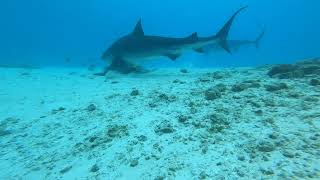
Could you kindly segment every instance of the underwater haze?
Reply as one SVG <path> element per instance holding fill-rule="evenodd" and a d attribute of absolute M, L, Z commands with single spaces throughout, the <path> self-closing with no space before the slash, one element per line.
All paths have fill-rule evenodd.
<path fill-rule="evenodd" d="M 91 61 L 98 62 L 104 50 L 116 39 L 130 32 L 139 18 L 142 18 L 143 26 L 146 34 L 183 37 L 195 31 L 202 35 L 210 35 L 216 32 L 223 24 L 234 10 L 245 5 L 249 6 L 245 13 L 238 17 L 232 29 L 230 38 L 245 39 L 255 39 L 265 25 L 266 29 L 266 34 L 259 50 L 251 49 L 232 55 L 221 53 L 215 54 L 208 57 L 195 56 L 191 53 L 187 55 L 196 58 L 191 62 L 186 61 L 182 62 L 178 61 L 179 66 L 189 64 L 203 67 L 212 66 L 245 66 L 278 63 L 291 62 L 297 59 L 319 56 L 320 46 L 318 45 L 320 28 L 319 13 L 317 13 L 320 3 L 316 1 L 290 0 L 272 1 L 257 1 L 253 0 L 239 1 L 215 1 L 205 0 L 200 2 L 188 0 L 168 1 L 136 1 L 132 0 L 118 1 L 103 0 L 87 1 L 82 0 L 78 1 L 45 1 L 35 0 L 29 1 L 3 0 L 1 4 L 0 18 L 1 22 L 0 35 L 1 41 L 0 45 L 1 51 L 0 55 L 1 63 L 11 63 L 45 65 L 63 65 L 65 58 L 71 58 L 75 63 Z M 176 64 L 162 62 L 161 65 L 166 66 Z"/>
<path fill-rule="evenodd" d="M 312 0 L 117 0 L 0 0 L 0 180 L 24 179 L 29 180 L 47 179 L 52 180 L 96 179 L 109 180 L 195 180 L 199 179 L 226 180 L 270 179 L 275 180 L 301 179 L 320 180 L 320 20 L 320 1 Z"/>

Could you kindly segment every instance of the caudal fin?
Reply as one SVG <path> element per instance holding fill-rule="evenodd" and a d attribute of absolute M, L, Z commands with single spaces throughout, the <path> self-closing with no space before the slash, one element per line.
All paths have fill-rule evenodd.
<path fill-rule="evenodd" d="M 240 12 L 248 7 L 249 6 L 246 6 L 241 8 L 237 11 L 236 11 L 222 28 L 216 35 L 217 39 L 218 37 L 220 41 L 220 46 L 224 49 L 231 54 L 231 51 L 227 42 L 227 39 L 230 29 L 235 18 Z"/>
<path fill-rule="evenodd" d="M 265 28 L 264 26 L 263 30 L 257 38 L 256 37 L 255 44 L 257 49 L 261 48 L 260 47 L 261 41 L 265 34 Z"/>

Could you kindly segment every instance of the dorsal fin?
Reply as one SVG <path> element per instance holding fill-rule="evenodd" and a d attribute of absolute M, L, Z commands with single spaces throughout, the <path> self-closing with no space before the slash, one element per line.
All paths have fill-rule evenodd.
<path fill-rule="evenodd" d="M 132 33 L 133 35 L 140 36 L 144 36 L 144 32 L 142 27 L 141 18 L 140 18 L 135 27 Z"/>
<path fill-rule="evenodd" d="M 198 39 L 198 36 L 197 32 L 192 33 L 190 36 L 189 35 L 186 39 L 194 40 Z"/>

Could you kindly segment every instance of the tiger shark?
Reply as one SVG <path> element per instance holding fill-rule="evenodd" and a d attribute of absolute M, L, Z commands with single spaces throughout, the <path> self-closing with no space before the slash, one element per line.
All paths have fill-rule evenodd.
<path fill-rule="evenodd" d="M 124 73 L 129 73 L 137 69 L 140 70 L 137 64 L 143 60 L 158 57 L 164 56 L 174 61 L 186 50 L 193 50 L 200 53 L 203 53 L 203 48 L 207 45 L 217 44 L 222 48 L 228 52 L 231 53 L 228 43 L 227 38 L 231 27 L 234 20 L 238 14 L 242 11 L 248 7 L 246 6 L 236 11 L 229 19 L 217 34 L 211 36 L 205 37 L 199 37 L 196 31 L 189 36 L 182 38 L 164 37 L 158 36 L 146 35 L 143 30 L 141 18 L 137 23 L 133 31 L 127 35 L 122 37 L 116 41 L 102 54 L 102 59 L 112 63 L 109 67 L 105 68 L 104 72 L 96 74 L 104 76 L 109 70 L 112 70 Z"/>

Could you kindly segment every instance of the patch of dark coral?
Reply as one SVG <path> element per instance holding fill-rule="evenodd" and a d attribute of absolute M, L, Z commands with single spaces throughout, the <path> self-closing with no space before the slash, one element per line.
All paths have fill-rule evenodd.
<path fill-rule="evenodd" d="M 285 64 L 277 65 L 271 68 L 267 74 L 271 77 L 279 78 L 281 79 L 285 79 L 302 78 L 307 76 L 320 75 L 320 58 L 312 58 L 314 59 L 302 61 L 294 64 Z"/>
<path fill-rule="evenodd" d="M 227 88 L 223 83 L 222 85 L 221 83 L 217 85 L 208 89 L 204 92 L 205 98 L 205 99 L 209 101 L 217 99 L 221 97 L 222 93 L 224 93 L 227 89 Z"/>
<path fill-rule="evenodd" d="M 262 85 L 260 85 L 260 81 L 258 80 L 250 80 L 246 81 L 239 83 L 233 85 L 231 89 L 234 92 L 240 92 L 246 90 L 250 88 L 258 88 Z"/>
<path fill-rule="evenodd" d="M 276 83 L 272 84 L 269 84 L 265 85 L 266 90 L 270 92 L 279 91 L 279 90 L 288 89 L 288 87 L 286 83 Z"/>
<path fill-rule="evenodd" d="M 210 133 L 220 133 L 229 128 L 230 126 L 230 120 L 221 114 L 207 114 L 202 121 L 196 121 L 192 122 L 192 125 L 196 128 L 204 128 Z"/>
<path fill-rule="evenodd" d="M 175 130 L 171 124 L 167 121 L 163 122 L 157 125 L 154 130 L 156 134 L 160 135 L 173 133 Z"/>

